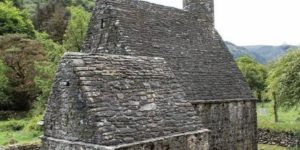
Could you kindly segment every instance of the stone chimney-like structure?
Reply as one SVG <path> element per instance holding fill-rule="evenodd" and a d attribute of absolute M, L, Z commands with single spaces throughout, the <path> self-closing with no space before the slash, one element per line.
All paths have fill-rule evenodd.
<path fill-rule="evenodd" d="M 213 28 L 214 26 L 214 0 L 183 0 L 183 9 L 187 11 L 189 11 L 193 13 L 197 13 L 200 18 L 201 21 L 205 21 L 212 24 Z"/>

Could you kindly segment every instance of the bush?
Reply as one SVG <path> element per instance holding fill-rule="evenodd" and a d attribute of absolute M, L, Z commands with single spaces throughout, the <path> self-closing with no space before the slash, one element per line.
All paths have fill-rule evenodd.
<path fill-rule="evenodd" d="M 281 58 L 276 62 L 272 64 L 271 63 L 268 79 L 267 77 L 268 89 L 268 95 L 273 101 L 276 97 L 279 106 L 284 108 L 287 110 L 293 109 L 291 108 L 298 109 L 300 106 L 300 50 L 296 50 L 298 51 L 291 51 L 286 55 Z"/>
<path fill-rule="evenodd" d="M 42 128 L 39 124 L 38 126 L 38 122 L 40 122 L 43 118 L 43 116 L 41 115 L 36 116 L 32 117 L 29 121 L 28 119 L 26 126 L 24 127 L 24 131 L 29 132 L 34 131 L 41 132 L 42 130 Z"/>
<path fill-rule="evenodd" d="M 80 51 L 86 35 L 86 33 L 88 29 L 89 22 L 91 15 L 91 14 L 84 10 L 84 9 L 80 7 L 76 7 L 72 6 L 74 7 L 69 7 L 68 9 L 70 12 L 71 16 L 67 26 L 66 33 L 64 39 L 64 47 L 69 51 Z"/>
<path fill-rule="evenodd" d="M 45 60 L 45 54 L 43 50 L 43 45 L 37 41 L 32 39 L 25 35 L 15 34 L 8 34 L 4 36 L 0 36 L 0 58 L 2 58 L 4 62 L 3 62 L 8 68 L 5 74 L 8 79 L 9 91 L 8 95 L 10 96 L 9 100 L 11 105 L 9 105 L 6 107 L 1 107 L 5 110 L 16 110 L 25 111 L 30 110 L 34 101 L 39 93 L 39 91 L 35 84 L 34 79 L 38 72 L 34 69 L 35 67 L 35 62 L 39 62 Z"/>
<path fill-rule="evenodd" d="M 21 144 L 30 142 L 30 143 L 34 142 L 38 142 L 40 141 L 39 137 L 43 134 L 42 129 L 42 127 L 37 124 L 42 119 L 42 115 L 38 115 L 40 116 L 29 117 L 17 120 L 18 119 L 13 119 L 6 121 L 0 121 L 0 147 L 3 146 L 13 144 Z"/>
<path fill-rule="evenodd" d="M 0 109 L 1 111 L 2 109 L 1 105 L 2 106 L 6 106 L 10 105 L 10 101 L 8 100 L 9 98 L 7 94 L 8 83 L 8 79 L 5 74 L 6 74 L 7 70 L 7 67 L 6 66 L 0 58 Z"/>
<path fill-rule="evenodd" d="M 34 109 L 31 110 L 31 114 L 32 116 L 39 115 L 43 114 L 47 100 L 49 96 L 53 80 L 56 70 L 58 63 L 59 62 L 61 57 L 65 51 L 64 47 L 59 44 L 56 43 L 52 40 L 49 37 L 46 33 L 36 33 L 37 39 L 43 46 L 48 59 L 42 62 L 36 63 L 35 68 L 37 72 L 37 75 L 34 80 L 36 85 L 41 92 L 40 94 L 37 98 L 34 104 Z"/>
<path fill-rule="evenodd" d="M 31 20 L 29 19 L 28 18 L 26 13 L 13 6 L 13 3 L 12 3 L 8 1 L 2 1 L 4 2 L 0 2 L 0 35 L 3 35 L 9 33 L 23 33 L 32 36 L 34 36 L 34 29 Z"/>
<path fill-rule="evenodd" d="M 258 63 L 253 59 L 247 56 L 242 56 L 244 57 L 240 57 L 237 61 L 238 66 L 245 78 L 254 94 L 261 102 L 262 98 L 262 97 L 266 87 L 266 83 L 265 83 L 267 76 L 267 72 L 266 68 L 262 65 Z"/>
<path fill-rule="evenodd" d="M 27 123 L 26 120 L 17 120 L 11 119 L 13 120 L 10 120 L 0 124 L 0 130 L 1 132 L 8 131 L 18 131 L 23 130 L 23 129 Z"/>

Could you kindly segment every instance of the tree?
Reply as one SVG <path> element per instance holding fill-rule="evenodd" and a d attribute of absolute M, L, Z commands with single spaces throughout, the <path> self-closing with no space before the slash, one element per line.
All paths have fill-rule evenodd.
<path fill-rule="evenodd" d="M 37 99 L 34 105 L 35 108 L 33 114 L 42 114 L 45 108 L 45 105 L 49 96 L 51 88 L 55 73 L 57 69 L 57 66 L 61 58 L 65 51 L 64 47 L 61 45 L 56 43 L 48 37 L 50 36 L 45 33 L 36 33 L 37 40 L 43 45 L 44 49 L 43 49 L 47 55 L 47 60 L 37 63 L 35 67 L 36 67 L 37 75 L 34 80 L 38 88 L 41 92 L 37 98 Z"/>
<path fill-rule="evenodd" d="M 8 79 L 8 84 L 11 88 L 10 92 L 9 94 L 11 98 L 10 100 L 13 105 L 10 107 L 14 110 L 29 110 L 31 107 L 33 102 L 36 98 L 39 92 L 35 84 L 34 79 L 37 73 L 35 69 L 35 62 L 44 60 L 44 56 L 42 44 L 35 40 L 29 38 L 25 35 L 14 34 L 12 35 L 0 36 L 0 55 L 4 61 L 5 64 L 8 68 L 6 75 Z"/>
<path fill-rule="evenodd" d="M 68 23 L 69 15 L 69 14 L 66 8 L 67 6 L 64 1 L 65 0 L 49 0 L 47 4 L 44 6 L 37 5 L 36 16 L 33 17 L 33 19 L 34 25 L 37 30 L 41 32 L 47 32 L 47 33 L 50 37 L 52 39 L 56 42 L 62 44 L 66 28 Z"/>
<path fill-rule="evenodd" d="M 28 5 L 28 4 L 24 6 L 31 14 L 34 14 L 32 18 L 33 18 L 33 23 L 36 29 L 37 30 L 41 32 L 47 32 L 47 33 L 51 39 L 60 44 L 62 44 L 64 39 L 64 35 L 66 34 L 66 30 L 68 25 L 68 21 L 70 18 L 70 8 L 69 9 L 69 10 L 66 8 L 70 7 L 80 7 L 86 11 L 91 12 L 93 9 L 95 5 L 95 0 L 34 0 L 37 1 L 34 5 L 36 5 L 36 9 L 35 12 L 32 12 L 32 5 Z"/>
<path fill-rule="evenodd" d="M 28 18 L 26 13 L 13 6 L 13 3 L 8 1 L 2 1 L 4 2 L 0 2 L 0 35 L 8 34 L 9 33 L 23 33 L 32 36 L 34 36 L 34 29 L 31 20 L 29 19 Z"/>
<path fill-rule="evenodd" d="M 7 95 L 8 83 L 8 78 L 6 76 L 7 68 L 6 66 L 0 58 L 0 110 L 2 110 L 9 105 L 10 105 L 9 96 Z"/>
<path fill-rule="evenodd" d="M 268 87 L 268 96 L 274 100 L 272 97 L 274 97 L 274 93 L 275 93 L 277 101 L 278 101 L 278 106 L 286 109 L 295 108 L 297 109 L 300 105 L 300 50 L 296 51 L 291 51 L 285 56 L 270 65 L 270 71 L 267 79 Z"/>
<path fill-rule="evenodd" d="M 92 11 L 95 6 L 95 1 L 97 0 L 69 0 L 72 2 L 70 2 L 72 6 L 77 6 L 81 7 L 80 6 L 84 8 L 86 11 L 91 12 L 92 12 Z"/>
<path fill-rule="evenodd" d="M 26 13 L 27 11 L 31 19 L 35 18 L 33 17 L 37 15 L 37 12 L 38 8 L 44 7 L 47 4 L 48 0 L 13 0 L 16 1 L 24 1 L 20 4 L 18 5 L 22 7 L 18 7 L 18 8 L 22 8 L 21 9 L 26 11 Z"/>
<path fill-rule="evenodd" d="M 24 4 L 24 0 L 11 0 L 14 6 L 18 8 L 22 8 Z"/>
<path fill-rule="evenodd" d="M 87 31 L 88 29 L 89 22 L 91 15 L 91 14 L 84 10 L 84 9 L 80 7 L 76 7 L 72 6 L 74 7 L 69 7 L 69 10 L 71 14 L 71 17 L 68 24 L 65 36 L 64 46 L 67 50 L 72 51 L 80 51 L 82 45 Z"/>
<path fill-rule="evenodd" d="M 266 68 L 262 65 L 258 63 L 253 59 L 249 57 L 245 56 L 241 57 L 236 61 L 239 67 L 239 68 L 246 79 L 250 87 L 253 92 L 257 97 L 260 100 L 262 100 L 262 93 L 265 89 L 266 87 L 266 83 L 267 73 Z"/>

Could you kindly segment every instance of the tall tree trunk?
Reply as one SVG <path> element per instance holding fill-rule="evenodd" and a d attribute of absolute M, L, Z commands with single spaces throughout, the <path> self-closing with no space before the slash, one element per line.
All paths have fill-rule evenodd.
<path fill-rule="evenodd" d="M 262 102 L 262 106 L 264 109 L 264 101 L 262 100 L 262 96 L 261 91 L 258 91 L 257 94 L 258 99 L 261 104 Z"/>
<path fill-rule="evenodd" d="M 276 94 L 277 93 L 273 92 L 274 106 L 274 116 L 275 122 L 278 122 L 278 106 Z"/>

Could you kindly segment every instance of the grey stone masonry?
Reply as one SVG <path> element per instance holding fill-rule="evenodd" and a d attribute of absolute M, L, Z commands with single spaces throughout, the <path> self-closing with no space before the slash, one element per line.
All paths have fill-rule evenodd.
<path fill-rule="evenodd" d="M 201 130 L 202 128 L 201 122 L 192 105 L 185 100 L 185 95 L 179 83 L 163 58 L 159 58 L 124 56 L 99 54 L 67 53 L 62 59 L 56 76 L 45 116 L 45 139 L 49 137 L 62 140 L 71 141 L 77 141 L 99 145 L 108 146 L 130 143 L 166 136 Z M 45 140 L 45 147 L 48 140 Z"/>
<path fill-rule="evenodd" d="M 166 149 L 175 150 L 257 150 L 256 102 L 246 81 L 242 75 L 224 42 L 214 27 L 214 0 L 183 0 L 184 8 L 180 9 L 158 5 L 140 0 L 97 0 L 88 31 L 81 53 L 67 53 L 62 59 L 54 82 L 45 117 L 43 149 L 48 150 L 72 149 L 93 150 L 160 150 Z M 210 129 L 209 133 L 203 127 Z"/>
<path fill-rule="evenodd" d="M 206 129 L 195 132 L 189 132 L 182 134 L 178 134 L 170 136 L 160 137 L 138 142 L 134 142 L 129 144 L 124 144 L 113 146 L 104 146 L 86 143 L 80 142 L 75 142 L 63 140 L 52 138 L 44 138 L 44 149 L 59 150 L 73 149 L 88 150 L 209 150 L 209 145 L 208 141 L 209 137 L 209 133 Z"/>
<path fill-rule="evenodd" d="M 257 130 L 257 125 L 255 103 L 254 99 L 243 100 L 237 99 L 224 101 L 223 100 L 205 101 L 192 102 L 201 119 L 204 120 L 204 126 L 211 130 L 210 139 L 210 150 L 257 150 Z"/>
<path fill-rule="evenodd" d="M 165 58 L 175 75 L 177 79 L 183 86 L 188 100 L 204 100 L 219 99 L 252 98 L 252 94 L 249 88 L 232 57 L 221 38 L 209 22 L 199 20 L 199 15 L 183 10 L 159 5 L 137 0 L 98 0 L 90 25 L 86 40 L 81 52 L 90 53 L 100 53 L 139 56 L 160 57 Z"/>
<path fill-rule="evenodd" d="M 199 18 L 203 21 L 209 22 L 213 27 L 214 23 L 214 0 L 183 0 L 183 9 L 189 11 L 189 12 L 197 14 Z"/>

